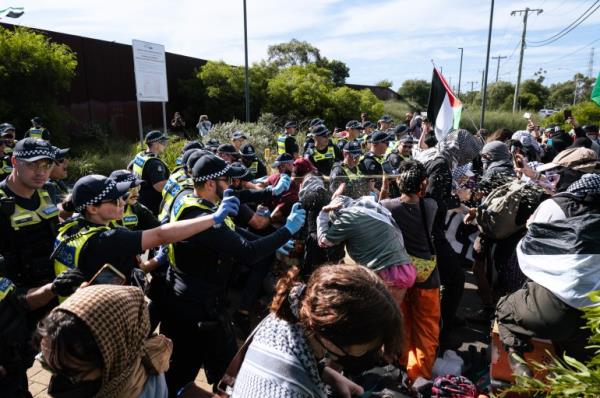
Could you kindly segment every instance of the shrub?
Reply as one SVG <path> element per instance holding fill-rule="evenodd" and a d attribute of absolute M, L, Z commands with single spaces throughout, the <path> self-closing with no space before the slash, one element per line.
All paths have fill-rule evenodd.
<path fill-rule="evenodd" d="M 600 122 L 600 106 L 590 100 L 585 102 L 582 102 L 570 107 L 573 115 L 579 125 L 594 124 L 598 125 Z M 548 126 L 550 124 L 559 124 L 565 131 L 569 131 L 572 127 L 568 124 L 565 123 L 563 112 L 557 112 L 546 118 L 542 122 L 544 126 Z"/>

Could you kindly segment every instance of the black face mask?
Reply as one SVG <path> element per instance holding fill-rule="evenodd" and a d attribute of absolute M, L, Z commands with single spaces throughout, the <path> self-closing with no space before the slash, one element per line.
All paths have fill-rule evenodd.
<path fill-rule="evenodd" d="M 94 397 L 100 389 L 102 385 L 102 379 L 100 378 L 96 380 L 83 380 L 73 384 L 68 378 L 58 375 L 54 375 L 51 379 L 48 389 L 48 394 L 55 398 L 83 398 Z"/>
<path fill-rule="evenodd" d="M 378 347 L 371 350 L 360 356 L 353 356 L 347 354 L 343 356 L 335 356 L 338 358 L 334 360 L 332 357 L 332 361 L 340 365 L 343 369 L 346 372 L 353 375 L 357 375 L 374 367 L 379 364 L 380 358 L 380 352 L 381 348 Z"/>

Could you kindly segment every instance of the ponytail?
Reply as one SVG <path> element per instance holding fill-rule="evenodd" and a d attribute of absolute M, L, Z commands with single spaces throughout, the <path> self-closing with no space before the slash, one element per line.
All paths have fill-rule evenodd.
<path fill-rule="evenodd" d="M 289 294 L 296 283 L 301 282 L 299 277 L 300 271 L 298 267 L 292 267 L 288 272 L 277 281 L 275 288 L 275 293 L 269 309 L 279 318 L 291 323 L 296 323 L 298 320 L 293 313 L 290 306 Z"/>

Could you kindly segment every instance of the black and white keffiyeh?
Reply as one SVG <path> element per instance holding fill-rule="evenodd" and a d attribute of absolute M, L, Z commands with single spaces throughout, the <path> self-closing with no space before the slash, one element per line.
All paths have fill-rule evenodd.
<path fill-rule="evenodd" d="M 572 184 L 567 188 L 567 192 L 578 195 L 593 194 L 600 194 L 600 175 L 588 173 L 584 175 L 578 180 Z"/>

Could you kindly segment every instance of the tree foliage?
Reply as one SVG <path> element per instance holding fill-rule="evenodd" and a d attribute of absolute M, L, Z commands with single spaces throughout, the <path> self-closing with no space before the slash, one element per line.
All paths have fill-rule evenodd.
<path fill-rule="evenodd" d="M 422 108 L 426 108 L 428 101 L 431 87 L 431 83 L 425 80 L 405 80 L 402 84 L 397 93 L 403 98 L 414 103 Z"/>
<path fill-rule="evenodd" d="M 18 126 L 28 126 L 30 119 L 34 116 L 40 116 L 44 118 L 49 128 L 58 127 L 64 119 L 64 114 L 57 105 L 57 98 L 69 89 L 77 66 L 76 55 L 68 46 L 51 42 L 46 36 L 24 28 L 16 27 L 13 31 L 0 27 L 0 107 L 0 120 L 9 121 Z M 52 131 L 59 132 L 59 128 Z"/>
<path fill-rule="evenodd" d="M 375 85 L 379 87 L 387 88 L 391 88 L 393 86 L 393 82 L 392 81 L 387 79 L 383 79 L 383 80 L 378 81 Z"/>

